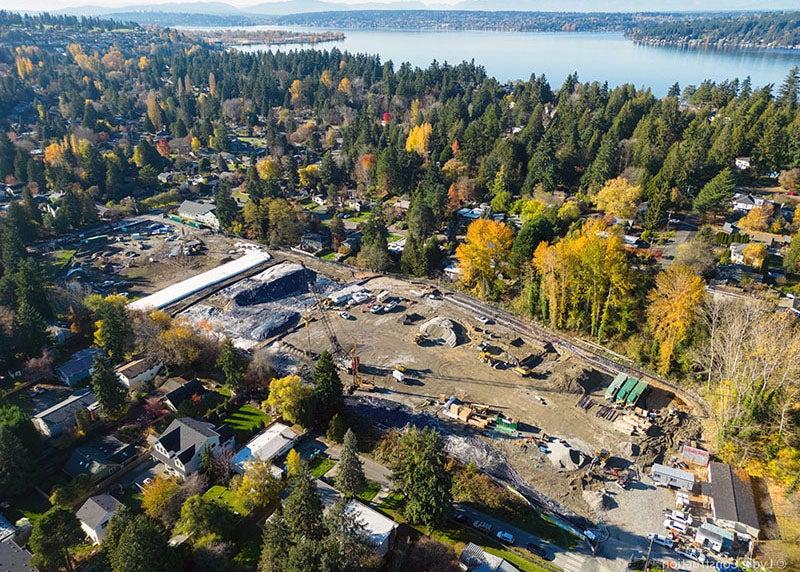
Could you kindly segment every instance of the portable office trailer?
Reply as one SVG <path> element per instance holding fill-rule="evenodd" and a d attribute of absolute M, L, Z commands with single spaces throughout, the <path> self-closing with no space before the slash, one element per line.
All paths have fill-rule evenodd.
<path fill-rule="evenodd" d="M 689 472 L 659 464 L 653 464 L 651 471 L 651 478 L 659 485 L 686 491 L 692 491 L 695 484 L 695 478 L 693 474 Z"/>
<path fill-rule="evenodd" d="M 605 393 L 605 397 L 609 400 L 613 399 L 616 393 L 624 383 L 627 378 L 626 374 L 619 372 L 607 389 Z"/>

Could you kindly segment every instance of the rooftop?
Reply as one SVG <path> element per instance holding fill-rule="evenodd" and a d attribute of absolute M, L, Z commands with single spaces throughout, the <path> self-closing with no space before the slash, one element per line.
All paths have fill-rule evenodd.
<path fill-rule="evenodd" d="M 714 511 L 715 518 L 728 521 L 741 523 L 756 529 L 760 528 L 757 511 L 750 481 L 745 482 L 733 469 L 729 464 L 713 461 L 709 465 L 709 482 L 702 485 L 703 494 L 713 499 Z"/>
<path fill-rule="evenodd" d="M 270 461 L 284 449 L 284 447 L 296 440 L 298 436 L 288 425 L 276 422 L 272 424 L 263 431 L 257 435 L 235 454 L 232 460 L 232 464 L 236 466 L 242 467 L 246 462 L 255 458 L 264 461 Z"/>
<path fill-rule="evenodd" d="M 91 528 L 94 529 L 116 512 L 116 510 L 123 504 L 109 494 L 102 494 L 91 497 L 78 509 L 76 515 L 79 520 Z"/>
<path fill-rule="evenodd" d="M 0 569 L 4 572 L 36 572 L 36 570 L 31 564 L 31 553 L 17 545 L 11 538 L 0 542 Z"/>
<path fill-rule="evenodd" d="M 59 423 L 64 421 L 68 418 L 74 417 L 75 411 L 81 408 L 87 408 L 97 401 L 92 391 L 87 389 L 75 393 L 66 399 L 39 413 L 33 416 L 34 419 L 40 419 L 48 423 Z"/>

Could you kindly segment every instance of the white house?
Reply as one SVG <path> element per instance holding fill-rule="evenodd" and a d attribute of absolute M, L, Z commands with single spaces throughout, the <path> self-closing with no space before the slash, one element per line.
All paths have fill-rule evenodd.
<path fill-rule="evenodd" d="M 103 494 L 91 497 L 78 509 L 76 514 L 82 528 L 86 534 L 92 541 L 96 545 L 101 543 L 106 534 L 108 523 L 122 504 L 113 497 L 107 494 Z"/>
<path fill-rule="evenodd" d="M 235 454 L 231 462 L 233 469 L 239 473 L 244 473 L 248 463 L 255 460 L 259 460 L 269 462 L 289 451 L 299 435 L 287 425 L 275 421 L 263 431 L 257 435 Z"/>
<path fill-rule="evenodd" d="M 732 202 L 733 204 L 733 210 L 736 212 L 748 212 L 757 206 L 763 206 L 766 202 L 764 198 L 745 193 L 737 193 L 733 198 Z"/>
<path fill-rule="evenodd" d="M 177 214 L 182 218 L 194 221 L 207 226 L 215 230 L 219 230 L 220 224 L 215 213 L 215 205 L 211 203 L 201 203 L 189 200 L 185 200 L 180 206 Z"/>
<path fill-rule="evenodd" d="M 751 157 L 736 157 L 735 160 L 735 166 L 737 170 L 741 171 L 745 171 L 751 168 Z"/>
<path fill-rule="evenodd" d="M 153 381 L 158 373 L 162 369 L 162 364 L 154 360 L 142 358 L 130 362 L 117 368 L 116 372 L 119 380 L 124 385 L 131 391 L 138 391 Z"/>
<path fill-rule="evenodd" d="M 164 464 L 168 472 L 183 478 L 198 471 L 200 467 L 200 459 L 204 449 L 209 448 L 214 455 L 219 455 L 233 447 L 234 439 L 233 432 L 225 426 L 215 428 L 212 424 L 189 417 L 182 417 L 174 420 L 154 443 L 152 455 L 155 460 Z"/>

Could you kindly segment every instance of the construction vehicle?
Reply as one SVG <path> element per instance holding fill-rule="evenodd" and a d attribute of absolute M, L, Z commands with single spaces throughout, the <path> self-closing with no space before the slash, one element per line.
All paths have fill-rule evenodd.
<path fill-rule="evenodd" d="M 326 306 L 316 289 L 315 283 L 313 279 L 309 278 L 307 282 L 309 291 L 314 298 L 315 304 L 319 311 L 320 318 L 331 346 L 331 353 L 334 359 L 343 357 L 345 353 L 333 329 L 330 319 L 325 310 Z M 310 272 L 307 276 L 311 276 Z"/>
<path fill-rule="evenodd" d="M 513 371 L 519 375 L 524 378 L 530 376 L 531 372 L 531 371 L 528 367 L 524 366 L 518 366 L 513 368 Z"/>
<path fill-rule="evenodd" d="M 404 384 L 406 383 L 406 377 L 404 373 L 398 369 L 394 369 L 392 373 L 392 377 L 397 381 Z"/>

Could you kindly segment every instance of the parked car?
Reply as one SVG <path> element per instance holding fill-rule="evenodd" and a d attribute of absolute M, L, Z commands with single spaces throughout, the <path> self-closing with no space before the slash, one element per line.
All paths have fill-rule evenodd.
<path fill-rule="evenodd" d="M 354 318 L 354 316 L 353 315 L 346 311 L 342 311 L 338 313 L 340 317 L 346 320 L 350 320 Z"/>
<path fill-rule="evenodd" d="M 491 532 L 493 528 L 491 524 L 487 522 L 479 520 L 477 520 L 473 522 L 473 527 L 479 530 L 481 530 L 487 532 Z"/>
<path fill-rule="evenodd" d="M 515 540 L 514 536 L 508 532 L 504 531 L 498 531 L 496 534 L 497 538 L 503 542 L 510 544 L 513 544 Z"/>
<path fill-rule="evenodd" d="M 550 558 L 547 553 L 545 549 L 541 546 L 532 542 L 530 542 L 525 545 L 527 550 L 543 559 L 549 560 Z"/>
<path fill-rule="evenodd" d="M 654 543 L 671 549 L 674 547 L 674 543 L 673 539 L 667 536 L 660 535 L 656 533 L 650 533 L 648 536 L 648 540 L 650 540 Z"/>
<path fill-rule="evenodd" d="M 487 325 L 492 323 L 491 319 L 485 316 L 481 315 L 476 315 L 475 318 L 477 321 L 484 325 Z"/>
<path fill-rule="evenodd" d="M 692 526 L 694 521 L 692 516 L 685 512 L 677 510 L 672 510 L 668 517 L 675 521 L 686 524 L 688 526 Z"/>
<path fill-rule="evenodd" d="M 706 557 L 704 553 L 697 549 L 692 547 L 690 547 L 684 550 L 677 550 L 676 553 L 686 557 L 701 564 L 706 564 Z"/>
<path fill-rule="evenodd" d="M 678 532 L 685 535 L 688 531 L 688 526 L 684 523 L 680 522 L 667 518 L 663 524 L 665 529 Z"/>

